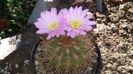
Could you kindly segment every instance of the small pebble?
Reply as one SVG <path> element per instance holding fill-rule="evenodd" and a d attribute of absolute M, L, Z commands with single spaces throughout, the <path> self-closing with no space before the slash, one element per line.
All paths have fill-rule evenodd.
<path fill-rule="evenodd" d="M 39 65 L 39 62 L 37 61 L 35 61 L 35 65 Z"/>
<path fill-rule="evenodd" d="M 24 63 L 25 64 L 29 64 L 29 60 L 25 60 Z"/>
<path fill-rule="evenodd" d="M 133 66 L 133 60 L 131 60 L 131 66 Z"/>
<path fill-rule="evenodd" d="M 128 51 L 128 54 L 129 58 L 133 58 L 133 49 L 132 51 Z"/>
<path fill-rule="evenodd" d="M 113 73 L 109 70 L 106 70 L 105 73 L 106 74 L 110 74 Z"/>
<path fill-rule="evenodd" d="M 133 21 L 133 13 L 127 12 L 126 17 L 128 20 Z"/>
<path fill-rule="evenodd" d="M 0 73 L 3 73 L 4 71 L 4 69 L 2 69 L 1 68 Z"/>
<path fill-rule="evenodd" d="M 133 7 L 129 9 L 128 8 L 128 12 L 132 13 L 133 15 Z"/>
<path fill-rule="evenodd" d="M 109 63 L 105 66 L 108 68 L 109 68 L 113 65 Z"/>
<path fill-rule="evenodd" d="M 120 5 L 119 6 L 119 10 L 123 10 L 125 6 L 124 4 Z"/>
<path fill-rule="evenodd" d="M 15 64 L 15 68 L 18 69 L 19 65 L 17 64 Z"/>
<path fill-rule="evenodd" d="M 9 67 L 7 66 L 6 65 L 4 69 L 7 70 L 8 70 Z"/>
<path fill-rule="evenodd" d="M 109 16 L 110 21 L 114 22 L 118 22 L 119 20 L 119 16 L 114 14 L 110 15 Z"/>
<path fill-rule="evenodd" d="M 123 10 L 119 10 L 121 11 L 117 11 L 119 12 L 117 13 L 120 18 L 123 18 L 126 12 Z"/>
<path fill-rule="evenodd" d="M 117 63 L 113 63 L 112 67 L 111 65 L 112 70 L 116 70 L 117 68 Z"/>

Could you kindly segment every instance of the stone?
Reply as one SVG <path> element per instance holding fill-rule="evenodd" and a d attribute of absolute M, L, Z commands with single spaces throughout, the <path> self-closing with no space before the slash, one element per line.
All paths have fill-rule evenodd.
<path fill-rule="evenodd" d="M 30 61 L 29 60 L 25 60 L 24 62 L 25 66 L 27 63 L 28 65 Z"/>
<path fill-rule="evenodd" d="M 3 73 L 4 71 L 4 69 L 0 69 L 0 73 Z"/>
<path fill-rule="evenodd" d="M 113 65 L 109 63 L 105 66 L 108 68 L 109 68 Z"/>
<path fill-rule="evenodd" d="M 9 67 L 7 66 L 6 65 L 4 69 L 7 70 L 8 70 Z"/>
<path fill-rule="evenodd" d="M 131 66 L 133 66 L 133 60 L 131 60 Z"/>
<path fill-rule="evenodd" d="M 19 44 L 20 40 L 21 39 L 17 39 L 17 35 L 15 36 L 10 37 L 0 40 L 0 52 L 1 52 L 0 56 L 0 60 L 4 60 L 7 56 L 17 49 L 17 45 Z M 18 36 L 19 36 L 19 35 L 18 34 Z"/>
<path fill-rule="evenodd" d="M 17 64 L 15 64 L 15 68 L 18 69 L 19 67 L 19 65 Z"/>
<path fill-rule="evenodd" d="M 120 18 L 123 18 L 126 12 L 123 10 L 119 10 L 121 11 L 117 11 L 119 12 L 117 13 Z"/>
<path fill-rule="evenodd" d="M 119 9 L 118 5 L 117 7 L 112 7 L 110 8 L 110 12 L 117 13 Z"/>
<path fill-rule="evenodd" d="M 98 18 L 104 18 L 106 16 L 97 12 L 96 15 Z"/>
<path fill-rule="evenodd" d="M 109 14 L 109 18 L 111 22 L 118 22 L 119 20 L 119 16 L 114 14 L 110 15 Z"/>
<path fill-rule="evenodd" d="M 109 70 L 106 70 L 105 73 L 106 74 L 110 74 L 113 73 Z"/>
<path fill-rule="evenodd" d="M 35 65 L 39 65 L 39 62 L 37 61 L 35 61 Z"/>
<path fill-rule="evenodd" d="M 112 67 L 111 65 L 112 70 L 116 70 L 117 68 L 118 63 L 117 65 L 117 63 L 113 63 Z"/>
<path fill-rule="evenodd" d="M 133 49 L 132 51 L 128 51 L 128 55 L 130 59 L 131 58 L 132 60 L 133 56 Z"/>
<path fill-rule="evenodd" d="M 133 7 L 131 8 L 129 8 L 128 11 L 129 12 L 133 14 Z"/>
<path fill-rule="evenodd" d="M 128 20 L 132 21 L 133 19 L 133 13 L 127 12 L 126 17 Z"/>
<path fill-rule="evenodd" d="M 124 4 L 120 4 L 119 6 L 119 10 L 123 10 L 125 6 Z"/>

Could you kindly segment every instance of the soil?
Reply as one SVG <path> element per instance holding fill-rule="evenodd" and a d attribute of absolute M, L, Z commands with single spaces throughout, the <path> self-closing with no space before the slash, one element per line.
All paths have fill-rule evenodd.
<path fill-rule="evenodd" d="M 103 13 L 95 12 L 94 11 L 97 22 L 97 28 L 94 29 L 94 34 L 96 38 L 96 41 L 100 50 L 101 50 L 102 56 L 103 67 L 102 72 L 101 74 L 133 74 L 133 1 L 131 0 L 121 0 L 121 2 L 114 1 L 110 0 L 104 0 L 105 6 Z M 36 36 L 34 31 L 29 31 L 29 29 L 28 28 L 26 32 L 25 30 L 23 37 L 24 37 L 24 41 L 30 41 L 30 43 L 23 46 L 23 48 L 18 50 L 14 52 L 5 59 L 6 60 L 0 61 L 0 74 L 34 74 L 34 67 L 31 61 L 31 57 L 30 56 L 32 49 L 36 43 L 37 39 L 38 40 Z"/>

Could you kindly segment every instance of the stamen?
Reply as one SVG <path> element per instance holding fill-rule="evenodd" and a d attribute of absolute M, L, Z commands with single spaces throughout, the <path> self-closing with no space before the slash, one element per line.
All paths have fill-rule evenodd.
<path fill-rule="evenodd" d="M 48 27 L 48 29 L 53 30 L 54 30 L 58 27 L 58 23 L 56 22 L 51 23 Z"/>
<path fill-rule="evenodd" d="M 81 24 L 81 22 L 79 21 L 71 21 L 71 23 L 70 24 L 73 29 L 77 29 L 80 28 Z"/>

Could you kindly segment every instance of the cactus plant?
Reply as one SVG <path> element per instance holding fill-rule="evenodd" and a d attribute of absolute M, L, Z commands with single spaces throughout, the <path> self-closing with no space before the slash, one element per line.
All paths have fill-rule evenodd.
<path fill-rule="evenodd" d="M 43 12 L 37 22 L 35 22 L 35 26 L 39 29 L 37 32 L 38 34 L 42 34 L 46 33 L 48 34 L 47 39 L 43 38 L 41 44 L 42 51 L 47 61 L 44 62 L 44 65 L 51 69 L 47 69 L 46 72 L 52 69 L 58 74 L 66 74 L 70 73 L 73 74 L 77 74 L 82 70 L 86 70 L 84 69 L 89 67 L 87 66 L 92 62 L 92 58 L 94 54 L 94 50 L 95 48 L 94 44 L 92 40 L 93 38 L 92 36 L 87 34 L 87 32 L 91 31 L 93 29 L 92 26 L 96 24 L 95 21 L 90 20 L 93 18 L 92 13 L 88 12 L 88 9 L 82 10 L 82 7 L 78 7 L 72 8 L 72 7 L 68 9 L 70 10 L 64 9 L 62 9 L 57 15 L 57 10 L 54 8 L 51 9 L 51 12 L 47 11 Z M 76 13 L 78 14 L 75 14 Z M 62 72 L 64 73 L 61 73 Z"/>
<path fill-rule="evenodd" d="M 78 37 L 74 39 L 73 39 L 69 37 L 63 37 L 55 38 L 51 40 L 45 41 L 43 45 L 45 46 L 43 47 L 46 55 L 50 58 L 49 59 L 50 64 L 54 65 L 57 69 L 71 70 L 78 69 L 85 65 L 89 63 L 90 58 L 92 50 L 92 46 L 88 47 L 88 45 L 92 45 L 92 44 L 88 44 L 88 42 L 90 43 L 90 41 L 87 40 L 90 40 L 86 38 L 81 36 L 82 37 Z"/>
<path fill-rule="evenodd" d="M 39 73 L 44 71 L 45 72 L 41 74 L 51 74 L 50 71 L 51 71 L 55 74 L 84 74 L 87 70 L 88 68 L 92 69 L 94 68 L 92 67 L 97 65 L 95 64 L 97 60 L 96 59 L 97 55 L 95 51 L 96 51 L 94 39 L 92 34 L 91 31 L 88 35 L 84 36 L 79 36 L 73 39 L 69 37 L 61 37 L 55 38 L 48 40 L 47 40 L 43 38 L 42 42 L 41 40 L 41 45 L 39 47 L 37 51 L 36 57 L 36 61 L 40 62 L 39 63 L 39 65 L 36 64 L 37 67 L 36 67 Z M 94 73 L 89 73 L 92 74 Z"/>

